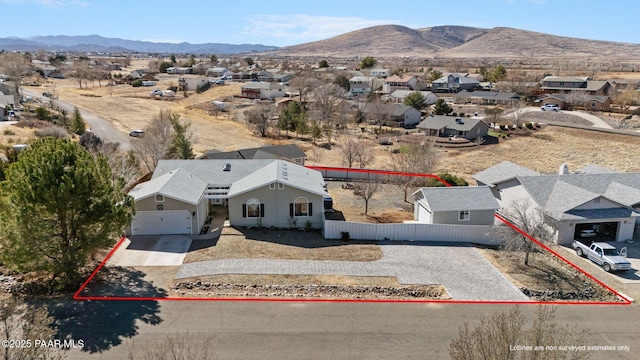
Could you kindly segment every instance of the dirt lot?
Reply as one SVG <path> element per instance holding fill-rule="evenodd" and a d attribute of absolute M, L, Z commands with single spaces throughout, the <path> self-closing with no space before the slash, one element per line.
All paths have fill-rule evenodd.
<path fill-rule="evenodd" d="M 533 299 L 539 301 L 584 301 L 613 302 L 620 301 L 614 294 L 561 260 L 544 250 L 530 254 L 529 266 L 524 264 L 525 252 L 504 251 L 488 249 L 481 249 L 481 253 L 488 259 L 517 286 L 526 294 Z"/>
<path fill-rule="evenodd" d="M 375 242 L 354 240 L 347 242 L 336 240 L 325 240 L 318 231 L 304 232 L 297 230 L 276 230 L 238 229 L 226 226 L 218 240 L 194 240 L 189 251 L 184 259 L 184 263 L 196 262 L 200 261 L 233 258 L 258 259 L 262 258 L 273 259 L 308 260 L 359 261 L 374 261 L 382 258 L 382 253 L 379 247 Z"/>

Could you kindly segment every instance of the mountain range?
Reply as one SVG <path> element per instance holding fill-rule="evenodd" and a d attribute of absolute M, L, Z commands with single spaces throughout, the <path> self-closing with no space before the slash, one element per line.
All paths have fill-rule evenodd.
<path fill-rule="evenodd" d="M 343 57 L 362 56 L 397 57 L 395 56 L 458 57 L 499 57 L 520 58 L 553 57 L 610 58 L 637 59 L 640 55 L 640 44 L 624 43 L 583 39 L 559 36 L 511 28 L 499 27 L 488 29 L 460 26 L 443 26 L 415 29 L 397 25 L 381 25 L 354 31 L 324 40 L 280 48 L 273 53 L 287 55 L 309 56 L 318 55 Z"/>
<path fill-rule="evenodd" d="M 6 38 L 0 38 L 0 48 L 9 51 L 36 51 L 42 49 L 47 51 L 70 52 L 92 52 L 115 53 L 125 52 L 154 53 L 177 53 L 206 54 L 224 54 L 245 53 L 267 51 L 277 47 L 258 44 L 241 44 L 237 45 L 217 43 L 191 44 L 186 42 L 180 43 L 169 43 L 127 40 L 116 38 L 108 38 L 97 35 L 79 36 L 69 36 L 60 35 L 56 36 L 38 36 L 27 38 L 10 37 Z"/>
<path fill-rule="evenodd" d="M 467 58 L 558 58 L 609 59 L 637 61 L 640 56 L 640 44 L 625 43 L 583 39 L 559 36 L 511 28 L 499 27 L 489 29 L 450 25 L 414 29 L 398 25 L 381 25 L 354 31 L 323 40 L 279 48 L 258 44 L 242 44 L 238 45 L 214 43 L 199 44 L 181 43 L 161 43 L 107 38 L 96 35 L 82 36 L 39 36 L 28 38 L 0 38 L 0 49 L 9 50 L 35 51 L 42 49 L 49 51 L 72 52 L 100 52 L 111 53 L 128 52 L 151 53 L 229 54 L 259 52 L 273 55 L 343 57 L 366 56 L 391 57 L 405 56 L 420 57 Z"/>

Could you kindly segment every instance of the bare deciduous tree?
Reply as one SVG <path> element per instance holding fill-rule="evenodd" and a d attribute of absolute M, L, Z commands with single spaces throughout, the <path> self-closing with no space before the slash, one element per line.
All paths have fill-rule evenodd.
<path fill-rule="evenodd" d="M 359 139 L 355 136 L 350 134 L 345 134 L 341 149 L 343 157 L 343 164 L 350 168 L 357 165 L 360 168 L 366 168 L 373 160 L 373 155 L 371 147 L 363 140 Z"/>
<path fill-rule="evenodd" d="M 151 360 L 205 360 L 217 358 L 214 351 L 213 338 L 206 338 L 201 342 L 196 342 L 193 335 L 187 332 L 173 335 L 161 340 L 157 341 L 152 347 L 145 350 L 141 349 L 134 343 L 128 348 L 128 358 L 132 360 L 136 359 Z"/>
<path fill-rule="evenodd" d="M 2 300 L 0 307 L 0 339 L 5 345 L 5 341 L 27 341 L 31 343 L 18 343 L 15 347 L 5 346 L 0 347 L 0 352 L 2 359 L 9 360 L 54 359 L 61 359 L 62 357 L 60 353 L 54 349 L 38 346 L 34 341 L 48 341 L 54 339 L 57 330 L 53 327 L 54 319 L 48 315 L 47 305 L 41 306 L 28 305 L 24 299 L 15 296 Z"/>
<path fill-rule="evenodd" d="M 25 55 L 18 53 L 6 53 L 4 54 L 0 54 L 0 70 L 9 77 L 13 84 L 14 98 L 17 104 L 20 97 L 20 87 L 23 79 L 30 71 L 31 65 L 28 59 Z"/>
<path fill-rule="evenodd" d="M 439 153 L 434 147 L 432 142 L 424 142 L 422 143 L 405 145 L 400 148 L 398 153 L 392 154 L 389 167 L 393 171 L 411 173 L 430 174 L 436 166 L 439 157 Z M 411 188 L 419 186 L 423 180 L 407 176 L 395 176 L 392 182 L 403 190 L 404 197 L 404 201 L 407 202 L 408 193 Z"/>
<path fill-rule="evenodd" d="M 472 360 L 481 359 L 504 360 L 524 360 L 545 359 L 558 360 L 562 359 L 573 360 L 589 359 L 592 352 L 584 351 L 578 351 L 563 348 L 564 346 L 579 345 L 584 344 L 588 335 L 588 331 L 570 327 L 558 325 L 555 319 L 556 307 L 542 305 L 537 308 L 536 316 L 531 328 L 525 329 L 526 318 L 517 306 L 506 312 L 497 313 L 489 318 L 482 316 L 479 325 L 471 330 L 467 321 L 459 328 L 459 335 L 449 344 L 449 354 L 453 360 Z M 530 350 L 523 349 L 519 350 L 518 346 L 531 346 Z"/>
<path fill-rule="evenodd" d="M 361 181 L 354 184 L 353 192 L 356 197 L 364 200 L 365 204 L 365 208 L 364 215 L 368 215 L 368 206 L 369 202 L 378 191 L 379 189 L 379 183 L 374 179 L 370 179 Z"/>
<path fill-rule="evenodd" d="M 521 100 L 513 103 L 510 108 L 510 111 L 507 116 L 510 120 L 511 124 L 515 127 L 515 132 L 522 127 L 523 118 L 525 113 L 526 103 L 524 100 Z"/>
<path fill-rule="evenodd" d="M 523 231 L 539 241 L 550 241 L 552 236 L 550 228 L 548 223 L 550 220 L 545 221 L 544 215 L 539 212 L 531 202 L 528 200 L 518 200 L 513 202 L 505 213 L 506 218 Z M 509 228 L 503 227 L 499 227 L 500 235 L 505 242 L 504 249 L 510 251 L 524 251 L 525 255 L 524 264 L 529 266 L 530 254 L 537 249 L 536 244 L 524 236 Z"/>
<path fill-rule="evenodd" d="M 174 131 L 170 120 L 171 116 L 171 111 L 160 111 L 152 120 L 144 130 L 144 136 L 134 140 L 132 145 L 135 153 L 138 157 L 143 173 L 150 173 L 154 171 L 159 161 L 165 157 L 170 147 Z"/>
<path fill-rule="evenodd" d="M 331 144 L 331 139 L 335 122 L 334 117 L 339 100 L 344 96 L 345 90 L 340 86 L 333 84 L 324 84 L 314 89 L 313 94 L 313 107 L 317 112 L 319 123 L 327 139 L 329 144 Z"/>
<path fill-rule="evenodd" d="M 309 94 L 314 90 L 318 83 L 317 79 L 313 75 L 310 69 L 301 71 L 297 74 L 295 78 L 290 81 L 290 88 L 298 91 L 300 96 L 300 102 L 304 105 L 305 101 L 305 97 Z"/>
<path fill-rule="evenodd" d="M 274 122 L 272 118 L 275 116 L 275 109 L 269 105 L 260 104 L 255 106 L 251 109 L 244 112 L 246 119 L 247 123 L 254 127 L 255 131 L 261 135 L 261 137 L 266 137 L 270 128 L 272 127 Z"/>

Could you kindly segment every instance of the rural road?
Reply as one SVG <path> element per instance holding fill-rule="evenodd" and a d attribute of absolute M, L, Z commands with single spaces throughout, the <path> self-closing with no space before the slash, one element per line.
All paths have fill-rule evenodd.
<path fill-rule="evenodd" d="M 477 326 L 479 317 L 510 310 L 510 305 L 415 304 L 381 303 L 328 303 L 233 301 L 70 301 L 63 306 L 69 307 L 60 335 L 85 341 L 84 349 L 73 349 L 65 353 L 65 359 L 110 359 L 143 358 L 146 352 L 155 349 L 180 335 L 188 337 L 193 347 L 210 340 L 209 358 L 224 359 L 449 359 L 448 348 L 450 341 L 458 335 L 459 326 L 469 320 L 471 327 Z M 590 351 L 592 360 L 607 359 L 638 359 L 640 355 L 640 312 L 636 306 L 616 306 L 566 305 L 557 307 L 556 318 L 559 324 L 589 329 L 590 333 L 584 343 L 566 345 L 597 345 L 630 346 L 630 350 Z M 537 306 L 521 305 L 520 309 L 529 321 L 526 327 L 530 326 Z"/>
<path fill-rule="evenodd" d="M 128 134 L 123 133 L 117 129 L 110 123 L 106 119 L 99 117 L 88 111 L 80 109 L 80 113 L 85 121 L 94 133 L 104 141 L 119 143 L 122 150 L 127 151 L 131 150 L 131 142 Z M 67 111 L 70 116 L 72 116 L 75 106 L 73 104 L 56 99 L 50 99 L 37 92 L 23 88 L 22 90 L 23 94 L 39 99 L 44 103 L 51 102 L 53 107 L 62 109 Z"/>
<path fill-rule="evenodd" d="M 594 115 L 585 112 L 579 111 L 573 111 L 561 110 L 560 112 L 569 114 L 577 116 L 592 123 L 593 127 L 611 129 L 613 128 L 604 121 L 598 117 Z M 527 107 L 523 109 L 524 113 L 536 111 L 543 111 L 538 107 Z"/>

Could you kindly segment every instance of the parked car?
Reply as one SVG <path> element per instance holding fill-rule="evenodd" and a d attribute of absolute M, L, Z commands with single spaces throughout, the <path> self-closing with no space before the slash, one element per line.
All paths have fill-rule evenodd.
<path fill-rule="evenodd" d="M 129 134 L 130 136 L 135 137 L 140 137 L 144 136 L 144 131 L 142 130 L 132 130 Z"/>
<path fill-rule="evenodd" d="M 215 81 L 214 80 L 214 84 L 219 85 L 224 85 L 225 83 L 225 81 L 220 79 Z"/>
<path fill-rule="evenodd" d="M 52 94 L 49 92 L 44 92 L 41 94 L 45 97 L 52 97 Z"/>
<path fill-rule="evenodd" d="M 542 106 L 541 105 L 541 110 L 544 111 L 559 111 L 559 106 L 556 104 L 546 104 Z"/>
<path fill-rule="evenodd" d="M 631 265 L 629 261 L 619 253 L 615 247 L 605 242 L 599 242 L 587 243 L 577 240 L 573 240 L 573 246 L 578 256 L 585 256 L 603 268 L 606 272 L 617 271 L 625 271 L 631 269 Z"/>

